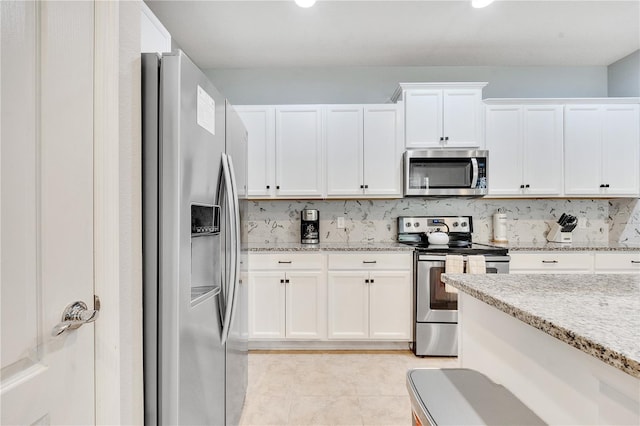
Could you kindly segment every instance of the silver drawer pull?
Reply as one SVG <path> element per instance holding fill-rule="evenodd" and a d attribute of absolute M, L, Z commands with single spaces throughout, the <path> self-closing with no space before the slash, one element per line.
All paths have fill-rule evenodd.
<path fill-rule="evenodd" d="M 556 264 L 559 262 L 556 260 L 550 260 L 552 261 L 546 260 L 542 260 L 542 263 Z"/>
<path fill-rule="evenodd" d="M 291 261 L 278 261 L 279 264 L 290 264 L 293 262 Z"/>
<path fill-rule="evenodd" d="M 374 260 L 375 261 L 363 261 L 363 264 L 375 264 L 378 262 Z"/>
<path fill-rule="evenodd" d="M 640 261 L 632 260 L 631 259 L 631 263 L 636 264 L 640 264 Z"/>

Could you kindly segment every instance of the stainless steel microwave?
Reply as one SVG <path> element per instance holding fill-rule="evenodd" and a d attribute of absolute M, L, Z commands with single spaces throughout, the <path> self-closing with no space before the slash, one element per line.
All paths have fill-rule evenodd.
<path fill-rule="evenodd" d="M 488 150 L 474 150 L 416 149 L 406 151 L 404 155 L 404 196 L 475 197 L 487 195 L 487 172 Z"/>

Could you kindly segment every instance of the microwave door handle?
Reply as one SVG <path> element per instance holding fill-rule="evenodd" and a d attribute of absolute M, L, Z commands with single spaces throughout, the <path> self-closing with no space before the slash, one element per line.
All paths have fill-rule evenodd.
<path fill-rule="evenodd" d="M 477 187 L 477 183 L 479 174 L 479 170 L 478 163 L 476 158 L 471 158 L 472 170 L 472 176 L 471 187 L 472 189 Z"/>

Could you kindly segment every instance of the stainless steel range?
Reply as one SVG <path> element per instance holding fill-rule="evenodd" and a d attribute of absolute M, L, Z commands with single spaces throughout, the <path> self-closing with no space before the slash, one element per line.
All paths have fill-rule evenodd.
<path fill-rule="evenodd" d="M 414 258 L 414 277 L 415 321 L 413 350 L 416 356 L 458 356 L 458 333 L 457 322 L 458 318 L 457 293 L 448 291 L 439 276 L 445 272 L 445 263 L 446 255 L 455 254 L 462 255 L 466 266 L 467 255 L 484 255 L 487 273 L 509 273 L 509 259 L 507 248 L 472 243 L 472 216 L 437 216 L 417 217 L 398 217 L 398 241 L 415 247 Z M 428 235 L 435 232 L 446 232 L 449 236 L 449 244 L 437 245 L 429 244 Z"/>

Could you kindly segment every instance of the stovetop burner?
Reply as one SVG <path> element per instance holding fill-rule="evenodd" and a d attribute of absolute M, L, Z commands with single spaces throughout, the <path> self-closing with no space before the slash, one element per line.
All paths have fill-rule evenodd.
<path fill-rule="evenodd" d="M 398 242 L 414 247 L 419 253 L 477 255 L 489 255 L 500 256 L 509 254 L 507 248 L 472 242 L 472 218 L 465 216 L 444 216 L 430 217 L 398 217 Z M 432 245 L 428 243 L 428 236 L 430 232 L 448 231 L 449 243 L 445 245 Z"/>

